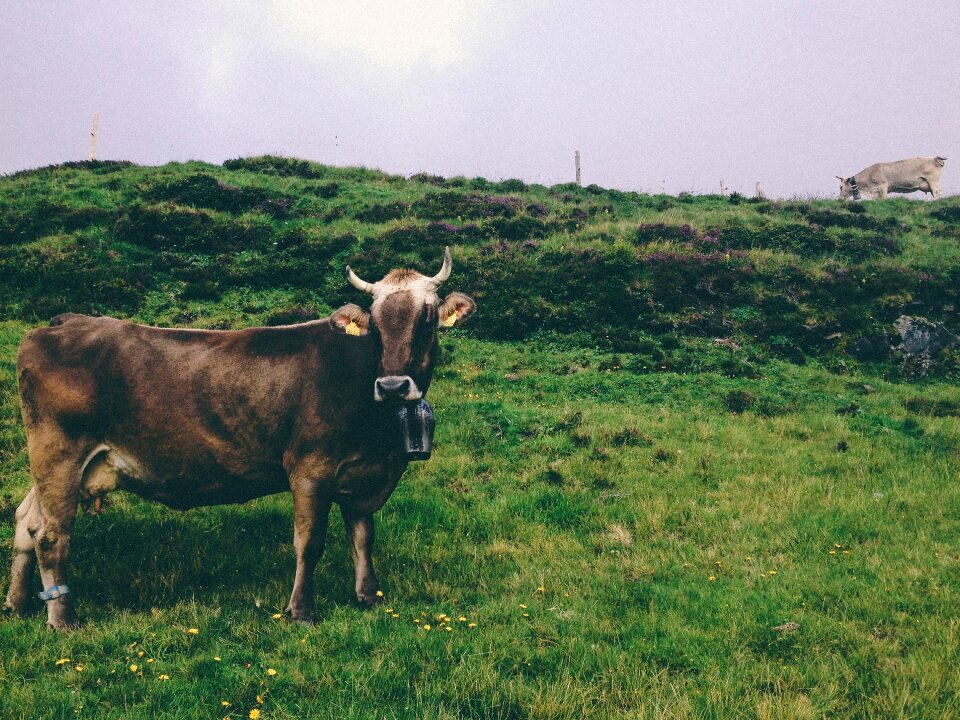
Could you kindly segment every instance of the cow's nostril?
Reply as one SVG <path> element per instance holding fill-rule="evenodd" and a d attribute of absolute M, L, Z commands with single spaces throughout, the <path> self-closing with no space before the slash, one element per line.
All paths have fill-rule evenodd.
<path fill-rule="evenodd" d="M 386 400 L 395 399 L 404 399 L 411 387 L 411 382 L 409 377 L 395 376 L 377 378 L 376 385 L 377 395 L 381 398 Z"/>

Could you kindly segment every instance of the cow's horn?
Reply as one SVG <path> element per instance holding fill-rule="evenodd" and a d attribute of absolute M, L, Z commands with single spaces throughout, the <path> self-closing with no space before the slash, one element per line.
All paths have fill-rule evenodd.
<path fill-rule="evenodd" d="M 373 295 L 374 289 L 374 285 L 359 278 L 352 270 L 349 266 L 346 266 L 346 270 L 347 278 L 351 285 L 352 285 L 359 290 Z"/>
<path fill-rule="evenodd" d="M 843 177 L 839 176 L 834 176 L 836 177 L 842 181 L 846 180 Z"/>
<path fill-rule="evenodd" d="M 438 274 L 433 277 L 432 280 L 434 284 L 440 284 L 448 279 L 452 270 L 452 259 L 449 246 L 446 246 L 444 253 L 444 261 L 441 269 Z"/>

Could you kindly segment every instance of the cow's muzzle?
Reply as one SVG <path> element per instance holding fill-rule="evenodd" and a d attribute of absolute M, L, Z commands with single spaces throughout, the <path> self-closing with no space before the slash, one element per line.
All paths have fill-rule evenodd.
<path fill-rule="evenodd" d="M 422 393 L 413 379 L 409 376 L 382 376 L 375 381 L 374 392 L 375 400 L 379 402 L 402 402 L 418 400 L 422 398 Z"/>

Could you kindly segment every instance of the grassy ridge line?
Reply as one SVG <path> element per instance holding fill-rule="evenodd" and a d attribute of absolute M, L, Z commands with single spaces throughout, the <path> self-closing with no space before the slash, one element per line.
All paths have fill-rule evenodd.
<path fill-rule="evenodd" d="M 570 185 L 545 187 L 509 181 L 421 176 L 407 179 L 362 169 L 339 169 L 269 156 L 229 162 L 222 167 L 193 163 L 147 168 L 121 163 L 80 163 L 0 177 L 0 309 L 4 316 L 37 322 L 65 309 L 134 316 L 154 323 L 222 327 L 295 321 L 329 311 L 344 296 L 343 263 L 373 277 L 401 263 L 434 268 L 445 244 L 455 246 L 456 281 L 473 293 L 484 307 L 470 333 L 485 339 L 527 339 L 546 331 L 574 344 L 631 353 L 640 368 L 723 369 L 724 359 L 706 351 L 704 340 L 730 337 L 745 351 L 736 362 L 761 363 L 770 357 L 822 357 L 841 370 L 864 362 L 895 375 L 897 359 L 889 354 L 894 320 L 903 312 L 945 322 L 955 330 L 960 278 L 960 206 L 954 198 L 928 203 L 899 200 L 854 204 L 829 201 L 758 203 L 735 196 L 654 196 Z M 937 367 L 948 376 L 956 375 L 959 359 L 948 352 Z"/>
<path fill-rule="evenodd" d="M 46 632 L 39 617 L 0 622 L 1 717 L 35 717 L 245 717 L 256 707 L 266 716 L 545 718 L 611 717 L 949 717 L 960 711 L 956 676 L 960 497 L 960 391 L 946 384 L 927 383 L 924 390 L 874 379 L 839 377 L 815 366 L 769 362 L 759 378 L 630 373 L 614 365 L 610 353 L 475 341 L 458 332 L 444 340 L 445 358 L 430 395 L 438 416 L 437 452 L 431 462 L 415 464 L 378 517 L 378 566 L 393 613 L 356 611 L 351 605 L 352 573 L 341 521 L 334 514 L 328 549 L 318 573 L 320 624 L 307 630 L 274 618 L 284 604 L 293 572 L 289 496 L 180 514 L 123 494 L 103 517 L 80 517 L 73 546 L 74 581 L 87 626 L 68 636 Z M 4 513 L 0 536 L 9 550 L 11 504 L 26 491 L 25 450 L 17 422 L 11 363 L 24 324 L 5 322 L 0 333 Z M 754 410 L 732 413 L 747 393 Z M 773 630 L 794 621 L 799 630 Z"/>

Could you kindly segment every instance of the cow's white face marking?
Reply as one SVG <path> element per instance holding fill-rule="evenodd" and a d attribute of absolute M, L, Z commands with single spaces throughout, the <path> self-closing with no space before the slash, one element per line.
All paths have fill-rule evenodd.
<path fill-rule="evenodd" d="M 399 271 L 394 271 L 381 281 L 373 284 L 373 301 L 370 312 L 376 316 L 378 308 L 382 307 L 389 297 L 397 293 L 406 292 L 410 293 L 410 299 L 413 304 L 421 306 L 428 304 L 437 305 L 439 301 L 435 284 L 431 279 L 417 273 Z"/>

